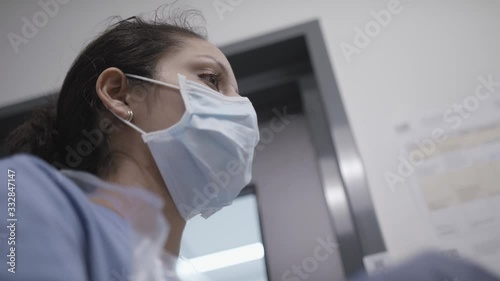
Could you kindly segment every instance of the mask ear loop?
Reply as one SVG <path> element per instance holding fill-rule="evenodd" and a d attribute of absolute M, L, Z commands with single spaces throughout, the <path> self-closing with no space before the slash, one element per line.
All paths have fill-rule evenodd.
<path fill-rule="evenodd" d="M 141 80 L 148 82 L 173 88 L 180 90 L 180 87 L 175 85 L 159 81 L 145 77 L 140 76 L 132 74 L 127 74 L 126 72 L 125 76 L 136 79 Z M 148 134 L 146 132 L 128 120 L 125 119 L 119 116 L 114 112 L 110 110 L 107 108 L 113 115 L 126 124 L 135 130 L 142 135 Z"/>
<path fill-rule="evenodd" d="M 180 90 L 180 88 L 179 86 L 164 82 L 152 79 L 145 77 L 140 76 L 132 74 L 127 74 L 126 72 L 125 76 L 136 79 L 148 82 L 155 84 L 161 85 Z"/>
<path fill-rule="evenodd" d="M 116 117 L 123 122 L 142 135 L 148 134 L 143 130 L 141 129 L 137 126 L 131 122 L 119 116 L 114 112 L 110 110 L 107 108 L 109 112 L 110 112 Z"/>
<path fill-rule="evenodd" d="M 161 85 L 180 90 L 180 87 L 175 85 L 152 79 L 132 74 L 127 74 L 126 72 L 125 76 L 136 79 L 141 80 L 155 84 Z M 148 134 L 146 132 L 131 122 L 119 116 L 114 112 L 110 110 L 106 107 L 113 115 L 136 131 L 142 135 Z"/>

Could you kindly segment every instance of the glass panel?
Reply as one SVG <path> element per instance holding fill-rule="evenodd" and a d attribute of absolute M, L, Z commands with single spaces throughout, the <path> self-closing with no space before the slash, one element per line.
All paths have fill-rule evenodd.
<path fill-rule="evenodd" d="M 268 281 L 267 277 L 261 233 L 255 194 L 247 194 L 236 199 L 231 206 L 226 207 L 206 220 L 199 216 L 189 221 L 184 232 L 181 248 L 181 256 L 189 260 L 196 270 L 205 274 L 212 280 L 223 281 L 227 280 L 254 281 Z"/>

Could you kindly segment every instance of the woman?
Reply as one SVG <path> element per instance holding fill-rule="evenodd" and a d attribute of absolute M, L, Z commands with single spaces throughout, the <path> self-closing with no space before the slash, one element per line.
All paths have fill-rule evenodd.
<path fill-rule="evenodd" d="M 0 264 L 8 266 L 0 271 L 0 280 L 66 281 L 171 280 L 176 279 L 175 256 L 179 254 L 180 241 L 186 221 L 198 214 L 207 217 L 230 203 L 250 180 L 253 151 L 259 139 L 256 114 L 248 99 L 239 96 L 236 80 L 227 59 L 220 50 L 187 25 L 153 22 L 134 17 L 116 23 L 87 46 L 76 59 L 65 78 L 55 109 L 49 107 L 35 113 L 33 117 L 10 135 L 8 143 L 11 153 L 28 152 L 0 160 L 0 181 L 7 184 L 0 189 L 0 218 L 5 225 L 0 228 Z M 434 255 L 427 255 L 394 270 L 375 276 L 373 280 L 472 280 L 497 281 L 494 277 L 473 266 Z M 356 280 L 370 280 L 362 275 Z"/>
<path fill-rule="evenodd" d="M 239 95 L 236 79 L 228 61 L 221 51 L 188 25 L 184 12 L 179 25 L 133 17 L 116 23 L 90 43 L 75 60 L 64 80 L 55 109 L 45 108 L 11 134 L 7 141 L 11 153 L 25 152 L 0 161 L 4 181 L 10 184 L 0 191 L 2 201 L 9 199 L 8 211 L 3 207 L 0 213 L 3 222 L 9 217 L 6 240 L 9 248 L 2 246 L 0 262 L 8 265 L 8 270 L 0 270 L 0 280 L 127 280 L 131 273 L 136 280 L 164 280 L 165 274 L 159 261 L 179 253 L 181 237 L 186 221 L 198 214 L 207 217 L 230 203 L 250 180 L 254 148 L 259 140 L 256 113 L 249 100 Z"/>

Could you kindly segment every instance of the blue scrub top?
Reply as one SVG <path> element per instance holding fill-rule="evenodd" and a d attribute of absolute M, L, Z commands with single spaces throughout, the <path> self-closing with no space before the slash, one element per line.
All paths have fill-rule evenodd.
<path fill-rule="evenodd" d="M 114 211 L 90 201 L 85 192 L 73 181 L 39 158 L 24 154 L 21 154 L 0 160 L 0 280 L 75 281 L 91 280 L 96 281 L 117 281 L 128 280 L 132 261 L 132 252 L 130 240 L 131 228 L 128 222 Z"/>

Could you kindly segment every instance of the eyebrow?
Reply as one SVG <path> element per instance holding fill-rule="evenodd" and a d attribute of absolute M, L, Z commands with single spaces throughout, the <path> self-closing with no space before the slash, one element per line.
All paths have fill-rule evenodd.
<path fill-rule="evenodd" d="M 196 57 L 200 57 L 209 59 L 216 63 L 222 70 L 224 72 L 225 72 L 227 76 L 229 73 L 227 68 L 221 61 L 210 55 L 209 55 L 203 54 L 205 55 L 199 55 Z M 239 91 L 237 86 L 231 84 L 235 90 L 238 95 L 239 93 Z"/>

